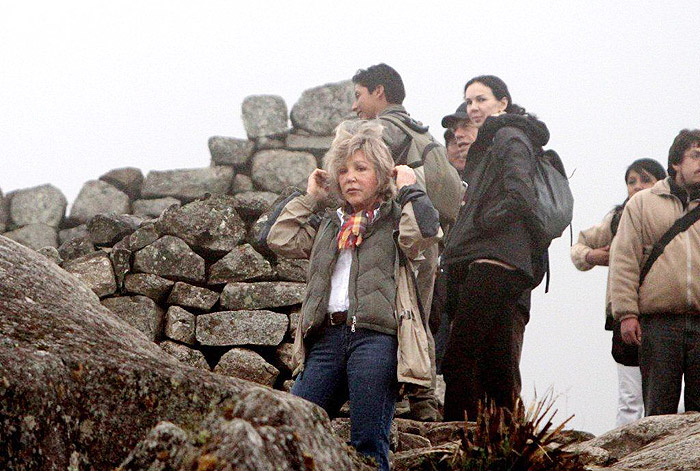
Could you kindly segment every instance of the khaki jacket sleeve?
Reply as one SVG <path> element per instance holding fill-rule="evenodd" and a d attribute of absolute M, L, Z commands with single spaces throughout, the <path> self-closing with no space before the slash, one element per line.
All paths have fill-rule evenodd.
<path fill-rule="evenodd" d="M 439 241 L 443 235 L 439 222 L 439 215 L 425 193 L 418 185 L 416 184 L 402 188 L 397 198 L 402 207 L 401 216 L 399 226 L 398 243 L 399 247 L 409 259 L 416 260 L 428 248 Z"/>
<path fill-rule="evenodd" d="M 643 257 L 643 248 L 640 198 L 632 198 L 625 206 L 617 233 L 612 243 L 611 252 L 609 281 L 613 315 L 615 319 L 620 321 L 630 317 L 637 317 L 639 313 L 639 280 Z"/>
<path fill-rule="evenodd" d="M 279 256 L 287 258 L 309 258 L 316 233 L 316 227 L 310 223 L 310 219 L 319 208 L 319 202 L 309 195 L 302 195 L 291 200 L 284 208 L 271 228 L 267 237 L 267 244 L 272 251 Z"/>
<path fill-rule="evenodd" d="M 589 270 L 595 266 L 586 261 L 586 256 L 591 250 L 607 246 L 612 242 L 611 224 L 615 211 L 611 210 L 600 223 L 587 229 L 580 231 L 577 243 L 572 246 L 571 251 L 571 259 L 573 263 L 578 270 L 585 271 Z"/>

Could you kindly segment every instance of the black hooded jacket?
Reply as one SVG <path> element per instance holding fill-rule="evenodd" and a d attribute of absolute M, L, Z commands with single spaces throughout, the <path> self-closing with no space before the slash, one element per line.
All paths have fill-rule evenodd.
<path fill-rule="evenodd" d="M 533 216 L 537 198 L 533 181 L 537 155 L 549 139 L 549 132 L 545 124 L 530 115 L 504 114 L 488 118 L 480 129 L 476 140 L 469 151 L 465 173 L 465 179 L 468 185 L 464 203 L 446 241 L 443 260 L 446 265 L 486 258 L 499 260 L 515 267 L 534 284 L 536 268 L 533 264 L 534 245 L 528 227 Z"/>

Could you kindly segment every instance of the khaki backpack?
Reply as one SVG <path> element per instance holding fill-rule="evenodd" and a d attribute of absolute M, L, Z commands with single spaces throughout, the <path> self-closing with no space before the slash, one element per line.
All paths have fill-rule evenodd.
<path fill-rule="evenodd" d="M 457 217 L 465 189 L 457 171 L 448 161 L 445 147 L 436 141 L 428 131 L 428 127 L 424 126 L 407 116 L 396 113 L 388 113 L 380 116 L 380 118 L 389 122 L 400 128 L 411 140 L 406 152 L 398 158 L 396 164 L 404 164 L 414 169 L 419 183 L 425 188 L 428 196 L 440 215 L 442 221 L 452 226 Z"/>

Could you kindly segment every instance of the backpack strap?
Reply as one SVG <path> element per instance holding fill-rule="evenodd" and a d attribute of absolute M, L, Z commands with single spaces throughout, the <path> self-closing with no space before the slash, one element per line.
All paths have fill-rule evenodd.
<path fill-rule="evenodd" d="M 639 284 L 641 286 L 645 279 L 653 264 L 663 252 L 668 243 L 679 234 L 689 228 L 700 219 L 700 204 L 677 220 L 664 234 L 659 241 L 655 243 L 649 257 L 641 270 Z"/>

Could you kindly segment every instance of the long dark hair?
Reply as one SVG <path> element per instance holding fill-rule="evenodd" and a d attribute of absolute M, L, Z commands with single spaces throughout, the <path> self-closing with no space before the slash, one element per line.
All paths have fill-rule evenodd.
<path fill-rule="evenodd" d="M 471 85 L 476 82 L 480 83 L 490 88 L 494 96 L 497 100 L 501 100 L 502 98 L 506 98 L 508 103 L 505 110 L 508 113 L 520 114 L 523 115 L 528 114 L 525 109 L 525 108 L 513 103 L 510 93 L 506 84 L 502 79 L 494 75 L 480 75 L 471 79 L 465 84 L 464 91 Z"/>
<path fill-rule="evenodd" d="M 656 160 L 647 158 L 643 158 L 634 161 L 627 169 L 625 173 L 625 184 L 630 173 L 633 171 L 641 175 L 643 171 L 647 172 L 654 177 L 658 181 L 664 179 L 667 175 L 662 165 Z M 613 237 L 615 236 L 617 231 L 623 210 L 629 198 L 628 196 L 623 203 L 615 207 L 615 212 L 611 221 L 611 230 Z"/>

